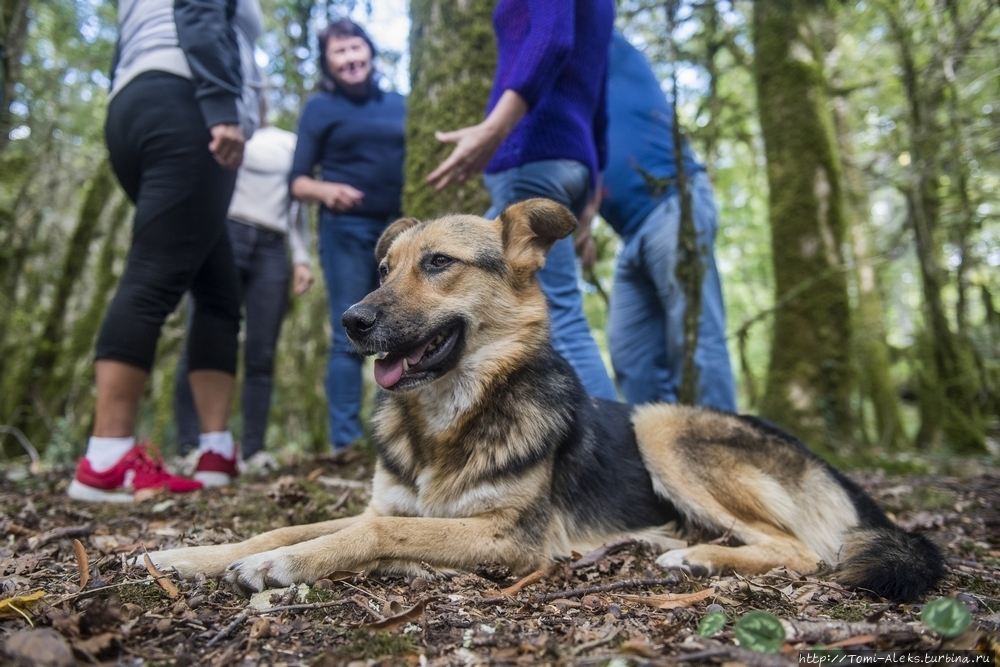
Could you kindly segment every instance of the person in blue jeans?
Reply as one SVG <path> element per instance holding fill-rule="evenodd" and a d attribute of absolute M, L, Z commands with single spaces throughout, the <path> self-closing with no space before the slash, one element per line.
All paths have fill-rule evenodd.
<path fill-rule="evenodd" d="M 485 216 L 496 217 L 505 207 L 532 197 L 546 197 L 567 206 L 577 217 L 584 211 L 605 161 L 605 78 L 607 67 L 607 50 L 614 19 L 613 0 L 499 0 L 492 17 L 498 45 L 498 62 L 485 121 L 474 126 L 436 134 L 438 140 L 457 144 L 453 151 L 427 178 L 438 191 L 483 171 L 492 206 Z M 573 366 L 590 396 L 617 401 L 617 394 L 585 318 L 572 237 L 555 242 L 547 256 L 544 268 L 537 274 L 549 303 L 554 348 Z"/>
<path fill-rule="evenodd" d="M 637 404 L 659 401 L 676 402 L 682 377 L 686 299 L 677 275 L 680 198 L 676 186 L 653 192 L 648 178 L 664 181 L 677 178 L 673 133 L 673 110 L 647 60 L 618 32 L 612 36 L 608 82 L 608 163 L 603 175 L 603 189 L 600 205 L 601 215 L 621 237 L 623 246 L 616 269 L 608 317 L 608 344 L 618 385 L 626 401 Z M 732 412 L 736 410 L 734 383 L 727 346 L 724 304 L 713 249 L 718 222 L 712 189 L 703 166 L 697 162 L 689 145 L 684 144 L 682 152 L 699 248 L 704 267 L 698 339 L 694 360 L 699 372 L 698 404 Z"/>
<path fill-rule="evenodd" d="M 291 193 L 301 201 L 321 204 L 319 224 L 319 250 L 327 291 L 333 338 L 328 358 L 326 385 L 329 414 L 329 437 L 335 454 L 346 449 L 364 436 L 359 416 L 362 396 L 361 359 L 352 346 L 340 321 L 343 313 L 379 285 L 374 250 L 379 237 L 389 223 L 400 217 L 404 158 L 405 99 L 397 93 L 379 90 L 372 64 L 376 51 L 373 43 L 362 28 L 346 18 L 328 25 L 320 34 L 320 68 L 323 75 L 320 92 L 308 100 L 298 123 L 298 140 L 290 181 Z M 321 178 L 314 178 L 315 166 L 320 166 Z"/>

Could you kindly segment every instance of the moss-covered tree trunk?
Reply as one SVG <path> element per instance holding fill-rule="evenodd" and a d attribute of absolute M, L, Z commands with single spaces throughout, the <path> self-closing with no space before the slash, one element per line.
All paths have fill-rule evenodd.
<path fill-rule="evenodd" d="M 890 451 L 902 449 L 909 444 L 903 425 L 898 393 L 890 375 L 891 361 L 884 318 L 886 310 L 882 297 L 879 264 L 871 251 L 873 235 L 868 216 L 869 203 L 864 174 L 854 158 L 852 131 L 849 121 L 850 114 L 846 97 L 834 99 L 833 110 L 838 149 L 842 158 L 844 199 L 844 216 L 855 267 L 852 273 L 856 295 L 856 305 L 854 311 L 854 360 L 861 397 L 871 409 L 875 428 L 873 438 L 862 423 L 860 431 L 866 442 Z"/>
<path fill-rule="evenodd" d="M 411 0 L 410 65 L 411 83 L 406 134 L 407 150 L 403 208 L 406 215 L 426 219 L 452 212 L 483 214 L 489 206 L 489 197 L 479 177 L 436 194 L 426 182 L 426 177 L 453 149 L 453 144 L 442 144 L 434 138 L 435 131 L 449 131 L 479 123 L 484 118 L 496 63 L 496 47 L 491 18 L 495 2 L 491 0 Z"/>
<path fill-rule="evenodd" d="M 850 439 L 852 424 L 850 405 L 851 371 L 849 354 L 851 333 L 849 304 L 841 252 L 844 235 L 841 201 L 840 166 L 824 88 L 821 44 L 811 24 L 818 5 L 808 0 L 760 0 L 754 3 L 753 19 L 755 54 L 755 73 L 761 127 L 766 150 L 776 301 L 772 347 L 762 411 L 766 417 L 796 432 L 808 442 L 834 451 Z"/>
<path fill-rule="evenodd" d="M 89 247 L 102 213 L 115 190 L 115 182 L 109 162 L 104 160 L 91 180 L 79 212 L 76 226 L 67 246 L 62 264 L 55 276 L 54 296 L 47 310 L 41 336 L 34 344 L 34 351 L 26 370 L 26 375 L 18 385 L 20 396 L 13 402 L 17 416 L 15 424 L 36 444 L 47 440 L 47 419 L 51 417 L 50 408 L 46 400 L 49 395 L 48 386 L 56 376 L 56 365 L 63 343 L 67 307 L 71 294 L 78 285 L 89 254 Z"/>

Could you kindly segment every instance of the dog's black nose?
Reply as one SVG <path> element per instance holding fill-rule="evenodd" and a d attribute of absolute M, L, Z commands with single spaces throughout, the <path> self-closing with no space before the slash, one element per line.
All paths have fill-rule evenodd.
<path fill-rule="evenodd" d="M 342 323 L 350 335 L 356 338 L 369 332 L 377 321 L 378 315 L 377 309 L 367 304 L 358 303 L 347 310 L 342 317 Z"/>

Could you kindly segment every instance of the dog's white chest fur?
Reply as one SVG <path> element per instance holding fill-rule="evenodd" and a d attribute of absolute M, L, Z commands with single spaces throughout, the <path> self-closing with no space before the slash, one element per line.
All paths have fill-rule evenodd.
<path fill-rule="evenodd" d="M 463 491 L 458 489 L 454 478 L 442 480 L 434 479 L 430 470 L 424 470 L 418 475 L 415 489 L 400 483 L 391 475 L 379 468 L 374 475 L 372 505 L 380 514 L 392 516 L 418 516 L 444 518 L 469 517 L 495 510 L 508 504 L 512 491 L 504 484 L 481 484 Z"/>

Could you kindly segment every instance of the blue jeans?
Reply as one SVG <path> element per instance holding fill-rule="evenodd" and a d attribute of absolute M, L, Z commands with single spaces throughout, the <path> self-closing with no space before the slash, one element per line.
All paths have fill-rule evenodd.
<path fill-rule="evenodd" d="M 247 458 L 264 449 L 268 417 L 273 387 L 273 371 L 276 347 L 287 303 L 291 271 L 284 235 L 229 219 L 227 227 L 238 276 L 245 323 L 244 358 L 244 376 L 241 388 L 241 405 L 243 428 L 241 447 L 242 455 Z M 178 426 L 179 446 L 182 453 L 197 446 L 200 426 L 188 379 L 188 361 L 185 347 L 178 365 L 175 381 L 174 410 Z M 189 319 L 193 308 L 193 302 L 189 302 Z"/>
<path fill-rule="evenodd" d="M 571 235 L 556 242 L 546 256 L 545 265 L 537 274 L 548 302 L 551 321 L 553 348 L 570 363 L 580 378 L 586 391 L 592 396 L 617 401 L 618 397 L 583 312 L 583 298 L 580 290 L 573 239 Z M 494 174 L 486 174 L 484 179 L 491 196 L 492 206 L 486 214 L 486 218 L 495 218 L 508 206 L 533 197 L 544 197 L 562 204 L 579 216 L 588 201 L 591 179 L 586 165 L 570 160 L 549 160 L 530 163 Z"/>
<path fill-rule="evenodd" d="M 624 240 L 615 275 L 608 320 L 608 344 L 618 384 L 627 402 L 637 404 L 659 401 L 676 402 L 682 377 L 684 350 L 684 320 L 686 305 L 684 290 L 676 276 L 680 199 L 676 195 L 663 202 L 649 214 L 632 237 Z M 724 304 L 713 249 L 717 225 L 717 215 L 711 186 L 705 173 L 698 173 L 691 178 L 692 211 L 705 270 L 702 291 L 698 342 L 694 360 L 699 372 L 698 404 L 732 412 L 736 410 L 734 383 L 727 346 Z"/>
<path fill-rule="evenodd" d="M 326 385 L 329 416 L 329 438 L 335 450 L 350 446 L 363 435 L 360 419 L 360 410 L 362 399 L 362 357 L 356 353 L 347 336 L 341 321 L 344 312 L 379 285 L 375 253 L 376 243 L 391 219 L 376 219 L 346 215 L 333 216 L 325 211 L 321 215 L 319 227 L 319 252 L 326 285 L 332 332 L 332 340 L 328 358 Z"/>

